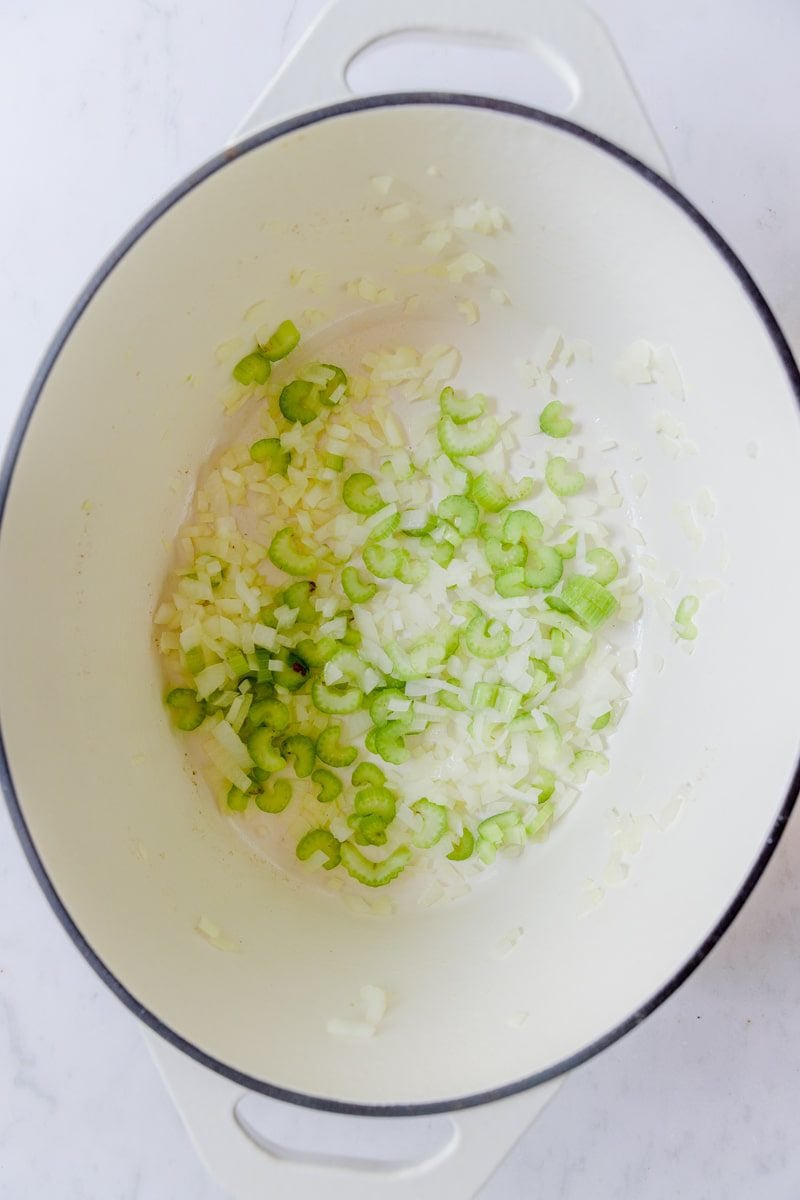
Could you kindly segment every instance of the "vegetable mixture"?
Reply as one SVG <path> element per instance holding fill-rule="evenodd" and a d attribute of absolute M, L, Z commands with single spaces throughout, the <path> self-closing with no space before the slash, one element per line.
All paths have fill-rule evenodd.
<path fill-rule="evenodd" d="M 257 809 L 293 838 L 296 859 L 327 872 L 344 872 L 366 888 L 383 887 L 430 856 L 472 873 L 544 834 L 590 772 L 607 770 L 603 741 L 620 717 L 627 694 L 607 633 L 616 620 L 635 615 L 621 553 L 586 493 L 592 486 L 576 464 L 573 418 L 558 399 L 525 418 L 546 452 L 543 472 L 519 476 L 503 468 L 515 439 L 511 423 L 500 424 L 487 397 L 449 386 L 458 356 L 446 346 L 420 354 L 409 347 L 364 357 L 367 374 L 351 378 L 335 363 L 304 363 L 275 387 L 272 368 L 298 347 L 300 335 L 286 320 L 232 370 L 236 381 L 254 391 L 264 436 L 218 455 L 196 495 L 194 509 L 178 540 L 179 560 L 155 619 L 169 683 L 165 701 L 175 728 L 197 740 L 210 782 L 234 820 L 248 822 Z M 398 419 L 407 404 L 425 416 L 422 436 L 410 437 Z M 693 609 L 688 597 L 680 614 L 682 628 L 690 632 Z"/>

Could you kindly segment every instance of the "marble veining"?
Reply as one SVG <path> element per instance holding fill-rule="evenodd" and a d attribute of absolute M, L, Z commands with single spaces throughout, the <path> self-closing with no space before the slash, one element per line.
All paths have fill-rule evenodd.
<path fill-rule="evenodd" d="M 73 5 L 6 0 L 0 6 L 0 130 L 5 169 L 0 196 L 0 345 L 5 377 L 0 399 L 0 437 L 9 430 L 20 397 L 59 318 L 101 256 L 148 203 L 220 146 L 321 5 L 321 0 L 115 0 L 79 0 Z M 800 825 L 796 817 L 756 892 L 728 935 L 681 991 L 635 1032 L 573 1075 L 482 1192 L 481 1200 L 674 1200 L 783 1200 L 800 1194 L 800 1154 L 795 1133 L 800 1060 L 798 945 L 800 941 Z M 222 1200 L 222 1193 L 201 1167 L 143 1045 L 136 1022 L 106 990 L 66 939 L 30 874 L 4 808 L 0 811 L 0 1200 L 47 1196 L 57 1200 Z M 800 110 L 795 102 L 800 10 L 793 0 L 694 3 L 690 0 L 594 0 L 611 29 L 684 190 L 706 211 L 753 271 L 797 351 L 800 347 Z"/>

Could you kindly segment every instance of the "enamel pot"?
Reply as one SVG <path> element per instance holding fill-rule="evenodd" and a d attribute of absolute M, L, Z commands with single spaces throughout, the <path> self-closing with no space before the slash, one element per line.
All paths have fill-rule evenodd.
<path fill-rule="evenodd" d="M 668 179 L 668 168 L 604 31 L 584 9 L 563 0 L 404 0 L 401 20 L 373 0 L 338 0 L 306 36 L 228 147 L 151 208 L 101 266 L 63 322 L 33 382 L 7 452 L 0 490 L 0 706 L 5 794 L 24 849 L 58 917 L 95 970 L 142 1022 L 200 1151 L 231 1195 L 455 1197 L 473 1192 L 553 1092 L 559 1079 L 641 1022 L 692 972 L 733 920 L 771 855 L 797 793 L 800 544 L 785 527 L 800 510 L 799 374 L 770 310 L 736 256 Z M 613 741 L 611 770 L 521 863 L 458 903 L 371 920 L 270 869 L 250 852 L 195 778 L 164 714 L 151 620 L 197 468 L 225 431 L 219 399 L 231 377 L 214 350 L 227 337 L 248 335 L 242 314 L 261 299 L 276 322 L 299 308 L 292 272 L 311 267 L 338 286 L 302 302 L 354 323 L 361 308 L 376 341 L 464 344 L 464 378 L 524 405 L 513 358 L 547 324 L 590 341 L 596 362 L 612 362 L 636 337 L 671 346 L 686 393 L 672 408 L 699 452 L 674 459 L 658 451 L 649 399 L 611 382 L 592 397 L 599 417 L 622 444 L 639 443 L 648 489 L 625 500 L 651 554 L 691 575 L 719 579 L 692 656 L 682 654 L 650 605 L 637 630 L 639 666 L 628 710 Z M 348 95 L 343 72 L 357 50 L 401 26 L 527 46 L 556 66 L 575 94 L 569 120 L 494 99 L 446 94 Z M 480 196 L 506 211 L 510 231 L 487 252 L 512 305 L 483 307 L 480 323 L 467 328 L 439 278 L 415 276 L 419 310 L 365 305 L 340 285 L 357 277 L 398 282 L 401 251 L 375 216 L 374 176 L 392 176 L 424 213 Z M 378 1164 L 331 1153 L 295 1154 L 253 1137 L 235 1109 L 244 1092 L 374 1120 L 446 1113 L 447 1137 L 423 1156 Z M 586 912 L 586 879 L 602 879 L 610 812 L 660 810 L 681 792 L 681 817 L 647 842 L 624 884 Z M 328 1017 L 346 1014 L 364 983 L 385 986 L 392 1004 L 377 1037 L 358 1044 L 325 1031 Z M 686 544 L 672 508 L 707 487 L 717 508 L 702 550 Z M 225 953 L 195 932 L 204 914 L 236 943 Z M 491 953 L 511 928 L 525 930 L 510 955 Z"/>

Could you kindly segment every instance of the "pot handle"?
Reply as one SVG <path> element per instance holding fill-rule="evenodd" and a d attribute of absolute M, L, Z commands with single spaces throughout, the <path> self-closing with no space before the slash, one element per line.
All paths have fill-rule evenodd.
<path fill-rule="evenodd" d="M 235 142 L 279 119 L 353 97 L 345 79 L 348 66 L 358 53 L 380 40 L 400 34 L 429 33 L 466 37 L 489 44 L 522 47 L 543 58 L 568 82 L 574 98 L 566 115 L 586 128 L 608 138 L 665 176 L 670 176 L 668 163 L 611 39 L 599 19 L 578 0 L 405 0 L 399 5 L 390 5 L 380 0 L 333 0 L 306 32 L 231 138 Z"/>
<path fill-rule="evenodd" d="M 214 1178 L 233 1200 L 319 1200 L 384 1200 L 469 1200 L 559 1088 L 561 1080 L 550 1081 L 537 1088 L 497 1102 L 448 1114 L 452 1132 L 446 1143 L 421 1160 L 400 1165 L 362 1161 L 353 1157 L 325 1156 L 286 1149 L 262 1136 L 258 1141 L 236 1115 L 236 1105 L 247 1093 L 244 1088 L 210 1071 L 150 1031 L 145 1031 L 144 1037 L 199 1156 Z M 331 1120 L 328 1113 L 318 1113 L 314 1120 Z M 387 1118 L 373 1118 L 379 1124 Z"/>

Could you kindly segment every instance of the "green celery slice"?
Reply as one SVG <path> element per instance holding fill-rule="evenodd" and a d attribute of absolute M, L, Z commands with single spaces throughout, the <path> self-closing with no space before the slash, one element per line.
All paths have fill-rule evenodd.
<path fill-rule="evenodd" d="M 385 507 L 385 503 L 378 492 L 374 478 L 365 472 L 356 472 L 346 478 L 343 485 L 342 497 L 345 504 L 354 512 L 360 515 L 371 516 Z"/>
<path fill-rule="evenodd" d="M 305 425 L 309 424 L 320 415 L 322 404 L 318 388 L 313 384 L 300 378 L 286 385 L 282 390 L 279 397 L 279 407 L 282 414 L 288 421 Z"/>
<path fill-rule="evenodd" d="M 188 688 L 174 688 L 167 694 L 165 702 L 168 706 L 173 723 L 179 730 L 188 732 L 198 728 L 205 718 L 207 711 L 207 707 L 205 701 L 199 699 L 194 691 Z"/>
<path fill-rule="evenodd" d="M 287 356 L 300 343 L 300 333 L 291 320 L 284 320 L 262 346 L 260 346 L 260 350 L 265 357 L 272 362 L 280 360 Z"/>
<path fill-rule="evenodd" d="M 295 539 L 295 535 L 292 529 L 284 527 L 275 534 L 268 550 L 268 556 L 274 565 L 288 574 L 296 576 L 308 576 L 315 573 L 317 566 L 317 559 L 313 554 L 307 553 L 298 547 Z"/>
<path fill-rule="evenodd" d="M 294 771 L 298 778 L 306 778 L 312 775 L 316 757 L 314 741 L 305 734 L 294 733 L 288 736 L 281 743 L 281 752 L 285 758 L 293 763 Z"/>
<path fill-rule="evenodd" d="M 555 586 L 561 578 L 563 573 L 563 560 L 555 548 L 542 544 L 531 544 L 528 548 L 528 557 L 525 572 L 525 583 L 532 588 L 547 588 Z"/>
<path fill-rule="evenodd" d="M 553 400 L 544 407 L 539 418 L 539 425 L 542 432 L 547 435 L 554 438 L 562 438 L 568 436 L 573 427 L 573 423 L 567 415 L 565 407 L 561 401 Z"/>
<path fill-rule="evenodd" d="M 501 482 L 495 478 L 488 472 L 483 472 L 471 481 L 469 492 L 470 496 L 480 507 L 489 512 L 498 513 L 510 503 L 510 498 Z"/>
<path fill-rule="evenodd" d="M 269 474 L 279 474 L 285 477 L 291 460 L 291 453 L 283 448 L 279 438 L 262 438 L 253 443 L 250 447 L 250 456 L 253 461 L 264 465 Z"/>
<path fill-rule="evenodd" d="M 310 859 L 315 852 L 322 851 L 326 856 L 326 861 L 323 865 L 325 870 L 331 870 L 338 866 L 341 858 L 339 842 L 329 830 L 319 828 L 310 831 L 299 840 L 296 850 L 296 855 L 299 860 L 304 861 Z"/>
<path fill-rule="evenodd" d="M 435 803 L 424 797 L 411 806 L 413 811 L 423 819 L 422 829 L 412 837 L 412 841 L 415 846 L 422 849 L 428 849 L 438 843 L 446 831 L 447 827 L 447 809 L 443 806 Z"/>
<path fill-rule="evenodd" d="M 579 623 L 589 630 L 595 630 L 614 614 L 618 606 L 616 599 L 606 588 L 590 577 L 576 574 L 568 580 L 561 591 L 560 600 Z"/>
<path fill-rule="evenodd" d="M 262 811 L 275 814 L 284 811 L 292 799 L 292 787 L 289 781 L 285 779 L 278 779 L 273 782 L 270 787 L 261 789 L 255 793 L 255 805 Z"/>
<path fill-rule="evenodd" d="M 352 782 L 355 787 L 361 787 L 368 784 L 382 786 L 385 782 L 386 777 L 384 773 L 377 765 L 370 762 L 360 762 L 354 770 L 351 778 Z"/>
<path fill-rule="evenodd" d="M 363 580 L 356 568 L 352 566 L 348 566 L 343 569 L 341 578 L 343 590 L 351 603 L 366 603 L 374 597 L 377 592 L 377 586 L 373 581 Z"/>
<path fill-rule="evenodd" d="M 246 355 L 236 363 L 231 374 L 242 385 L 247 386 L 254 384 L 265 384 L 270 377 L 271 365 L 269 360 L 261 351 L 255 351 Z"/>
<path fill-rule="evenodd" d="M 356 847 L 345 841 L 341 846 L 341 863 L 352 877 L 366 886 L 373 887 L 384 886 L 400 875 L 411 859 L 411 850 L 406 846 L 399 846 L 385 860 L 373 862 L 366 858 Z"/>
<path fill-rule="evenodd" d="M 445 387 L 441 393 L 439 402 L 442 414 L 448 416 L 458 425 L 468 423 L 484 415 L 487 407 L 487 398 L 481 394 L 476 394 L 472 396 L 456 396 L 453 387 Z"/>
<path fill-rule="evenodd" d="M 490 448 L 495 442 L 498 431 L 497 420 L 491 415 L 486 415 L 469 424 L 457 425 L 450 416 L 443 416 L 438 423 L 437 431 L 440 444 L 445 454 L 452 458 L 481 454 Z"/>
<path fill-rule="evenodd" d="M 510 644 L 510 634 L 508 628 L 500 622 L 493 622 L 481 614 L 472 618 L 467 626 L 464 637 L 467 648 L 476 657 L 487 659 L 495 659 L 506 653 Z"/>
<path fill-rule="evenodd" d="M 454 843 L 453 847 L 446 857 L 453 861 L 463 861 L 471 857 L 474 849 L 475 841 L 474 836 L 470 829 L 465 827 L 459 840 Z"/>
<path fill-rule="evenodd" d="M 564 458 L 560 456 L 549 458 L 545 471 L 545 480 L 548 486 L 554 494 L 560 497 L 570 497 L 579 493 L 586 483 L 586 476 L 575 468 Z"/>
<path fill-rule="evenodd" d="M 313 702 L 319 711 L 327 715 L 346 715 L 354 712 L 361 707 L 364 696 L 362 689 L 352 684 L 340 683 L 330 686 L 318 679 L 312 683 L 311 693 Z"/>
<path fill-rule="evenodd" d="M 598 584 L 605 585 L 611 583 L 617 578 L 619 570 L 619 564 L 613 553 L 607 549 L 598 547 L 587 552 L 586 561 L 594 567 L 594 573 L 593 577 Z"/>
<path fill-rule="evenodd" d="M 341 743 L 341 727 L 337 724 L 329 724 L 320 734 L 317 740 L 316 749 L 317 756 L 322 762 L 334 767 L 346 767 L 351 765 L 357 757 L 357 752 L 354 747 L 346 746 Z"/>
<path fill-rule="evenodd" d="M 319 788 L 317 799 L 322 803 L 330 803 L 342 793 L 343 787 L 341 780 L 329 769 L 321 767 L 313 771 L 311 776 L 312 780 Z"/>

